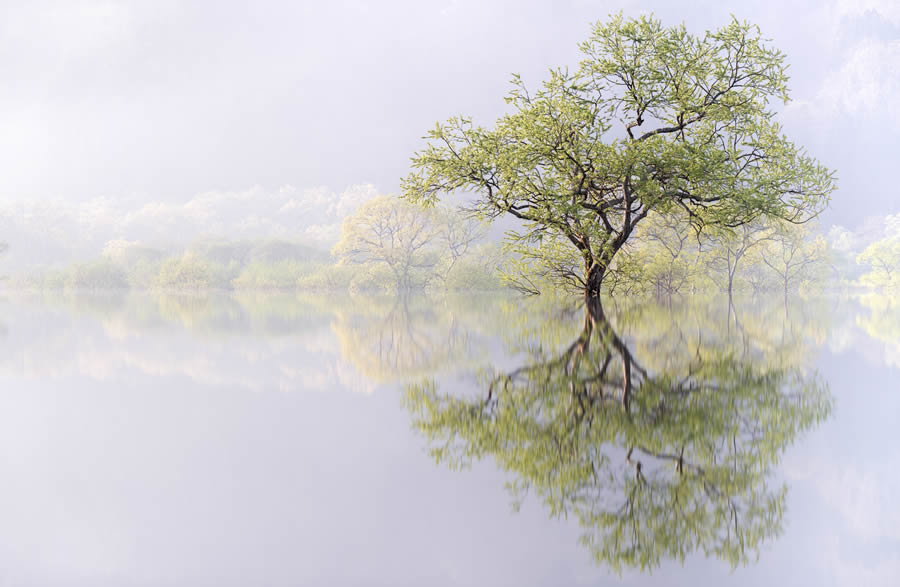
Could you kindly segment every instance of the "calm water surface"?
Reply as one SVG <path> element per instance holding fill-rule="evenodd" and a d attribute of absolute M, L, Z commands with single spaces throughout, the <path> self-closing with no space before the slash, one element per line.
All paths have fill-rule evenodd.
<path fill-rule="evenodd" d="M 900 454 L 895 447 L 900 424 L 900 300 L 874 296 L 738 300 L 606 301 L 602 307 L 543 299 L 499 296 L 384 298 L 360 296 L 5 295 L 0 301 L 0 585 L 694 585 L 900 585 Z"/>

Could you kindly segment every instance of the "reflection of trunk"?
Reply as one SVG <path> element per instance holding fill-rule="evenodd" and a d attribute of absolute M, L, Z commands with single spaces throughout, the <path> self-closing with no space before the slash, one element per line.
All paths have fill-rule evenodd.
<path fill-rule="evenodd" d="M 599 298 L 592 298 L 587 301 L 587 311 L 591 321 L 604 340 L 608 344 L 622 357 L 622 381 L 621 404 L 627 414 L 630 410 L 630 404 L 634 381 L 634 371 L 636 370 L 642 375 L 646 376 L 646 372 L 637 364 L 627 346 L 615 332 L 605 315 Z"/>

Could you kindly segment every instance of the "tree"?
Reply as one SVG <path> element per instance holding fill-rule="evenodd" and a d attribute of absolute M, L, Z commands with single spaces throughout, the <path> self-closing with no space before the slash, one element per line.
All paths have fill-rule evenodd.
<path fill-rule="evenodd" d="M 625 248 L 617 261 L 615 268 L 616 274 L 616 287 L 621 280 L 626 289 L 640 291 L 650 289 L 658 295 L 670 295 L 678 293 L 689 284 L 694 284 L 698 278 L 697 267 L 699 242 L 689 228 L 687 218 L 678 214 L 661 214 L 653 213 L 637 228 L 634 240 L 634 246 Z"/>
<path fill-rule="evenodd" d="M 78 290 L 120 290 L 129 288 L 128 277 L 123 268 L 105 259 L 91 263 L 79 264 L 73 267 L 71 273 L 66 280 L 65 284 L 66 288 Z"/>
<path fill-rule="evenodd" d="M 517 499 L 524 491 L 534 492 L 553 516 L 573 515 L 584 529 L 582 540 L 599 562 L 617 569 L 624 567 L 653 568 L 668 558 L 682 561 L 695 550 L 721 558 L 735 565 L 746 562 L 781 531 L 787 487 L 769 486 L 773 470 L 781 455 L 800 433 L 809 429 L 830 414 L 831 399 L 824 384 L 775 358 L 774 364 L 743 356 L 725 344 L 711 344 L 706 331 L 697 334 L 695 348 L 688 346 L 693 324 L 668 338 L 683 348 L 660 358 L 656 370 L 640 359 L 616 332 L 596 298 L 588 301 L 580 333 L 559 352 L 546 350 L 557 346 L 544 337 L 523 366 L 487 375 L 481 396 L 441 392 L 431 381 L 407 386 L 406 401 L 416 428 L 429 440 L 434 457 L 453 466 L 464 466 L 477 459 L 490 458 L 513 476 L 511 486 Z"/>
<path fill-rule="evenodd" d="M 777 276 L 785 298 L 790 288 L 813 282 L 820 276 L 826 266 L 827 244 L 822 236 L 811 238 L 809 227 L 787 224 L 779 224 L 766 247 L 762 259 L 763 263 Z"/>
<path fill-rule="evenodd" d="M 707 249 L 709 253 L 709 259 L 714 269 L 718 268 L 725 271 L 726 277 L 725 283 L 730 301 L 733 294 L 734 285 L 740 263 L 751 250 L 761 243 L 773 237 L 774 229 L 767 223 L 759 220 L 754 222 L 742 225 L 735 230 L 726 230 L 720 231 L 711 239 L 712 247 Z"/>
<path fill-rule="evenodd" d="M 580 260 L 578 279 L 587 296 L 596 297 L 615 257 L 650 211 L 684 210 L 697 230 L 707 225 L 737 227 L 767 216 L 800 222 L 820 211 L 834 187 L 833 174 L 783 135 L 769 102 L 788 99 L 785 55 L 766 44 L 757 27 L 734 20 L 719 30 L 698 37 L 688 33 L 684 26 L 665 28 L 654 18 L 625 19 L 618 16 L 595 25 L 591 37 L 579 47 L 585 57 L 576 70 L 556 69 L 538 92 L 531 94 L 517 75 L 506 101 L 513 108 L 490 129 L 475 125 L 469 117 L 453 117 L 427 134 L 428 146 L 414 154 L 411 173 L 403 181 L 404 196 L 413 203 L 432 204 L 445 194 L 460 190 L 476 194 L 470 209 L 489 219 L 511 214 L 525 225 L 509 238 L 525 246 L 540 247 L 549 242 L 573 247 Z"/>
<path fill-rule="evenodd" d="M 394 279 L 396 290 L 401 293 L 423 283 L 423 272 L 430 271 L 438 261 L 437 256 L 428 254 L 428 249 L 438 237 L 434 215 L 402 200 L 384 196 L 367 201 L 351 216 L 345 219 L 342 228 L 340 241 L 334 247 L 332 253 L 339 258 L 339 263 L 387 268 Z"/>
<path fill-rule="evenodd" d="M 439 275 L 446 287 L 449 277 L 459 262 L 486 233 L 486 225 L 474 218 L 463 216 L 451 209 L 444 208 L 437 211 L 437 237 L 446 252 Z"/>
<path fill-rule="evenodd" d="M 857 258 L 857 264 L 868 264 L 873 270 L 862 277 L 862 282 L 881 287 L 891 287 L 900 286 L 900 237 L 888 237 L 870 244 Z"/>
<path fill-rule="evenodd" d="M 455 270 L 461 267 L 472 255 L 476 245 L 487 232 L 483 222 L 446 207 L 427 210 L 395 197 L 382 196 L 368 201 L 343 222 L 340 239 L 332 251 L 341 264 L 360 267 L 371 273 L 388 274 L 394 291 L 403 292 L 437 283 L 449 288 Z M 363 276 L 355 276 L 354 283 L 363 283 Z"/>

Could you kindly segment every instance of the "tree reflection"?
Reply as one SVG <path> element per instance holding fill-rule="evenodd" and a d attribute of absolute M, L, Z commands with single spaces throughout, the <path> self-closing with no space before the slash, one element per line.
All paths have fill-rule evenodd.
<path fill-rule="evenodd" d="M 429 375 L 473 362 L 486 344 L 480 335 L 484 329 L 485 314 L 503 299 L 493 295 L 473 303 L 473 296 L 448 296 L 438 299 L 423 297 L 405 297 L 355 296 L 350 302 L 335 307 L 332 328 L 340 342 L 342 356 L 367 377 L 380 382 L 400 380 Z"/>
<path fill-rule="evenodd" d="M 725 339 L 672 331 L 671 340 L 682 345 L 676 351 L 666 344 L 662 360 L 649 352 L 645 363 L 618 334 L 599 303 L 588 303 L 579 334 L 559 352 L 545 352 L 546 345 L 533 344 L 528 362 L 514 370 L 486 375 L 478 398 L 440 392 L 433 381 L 408 386 L 406 399 L 416 427 L 430 442 L 433 455 L 454 467 L 491 456 L 498 466 L 512 474 L 511 487 L 517 503 L 529 490 L 540 498 L 551 515 L 575 515 L 583 529 L 582 539 L 597 561 L 619 571 L 624 567 L 652 569 L 665 559 L 683 560 L 694 551 L 713 555 L 738 566 L 756 557 L 761 546 L 781 532 L 787 488 L 771 479 L 780 455 L 799 435 L 829 415 L 831 400 L 826 388 L 814 377 L 804 377 L 798 365 L 758 359 L 738 350 Z"/>

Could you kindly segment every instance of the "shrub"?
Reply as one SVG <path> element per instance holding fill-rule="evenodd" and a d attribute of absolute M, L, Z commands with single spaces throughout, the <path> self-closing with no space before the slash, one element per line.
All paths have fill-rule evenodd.
<path fill-rule="evenodd" d="M 359 267 L 353 267 L 346 265 L 319 265 L 311 267 L 309 272 L 298 277 L 296 281 L 296 287 L 301 290 L 326 291 L 347 290 L 355 274 L 359 271 Z"/>
<path fill-rule="evenodd" d="M 105 260 L 90 263 L 75 265 L 65 280 L 65 287 L 71 289 L 104 290 L 127 289 L 129 285 L 127 275 L 123 268 L 118 265 Z"/>
<path fill-rule="evenodd" d="M 296 288 L 299 276 L 304 272 L 306 265 L 293 259 L 271 263 L 255 262 L 244 268 L 241 272 L 232 282 L 234 289 L 283 290 Z"/>
<path fill-rule="evenodd" d="M 164 262 L 161 266 L 155 282 L 158 287 L 170 289 L 197 290 L 205 289 L 228 288 L 231 280 L 237 272 L 237 265 L 233 263 L 226 267 L 192 255 L 186 255 L 179 258 L 173 258 Z"/>

